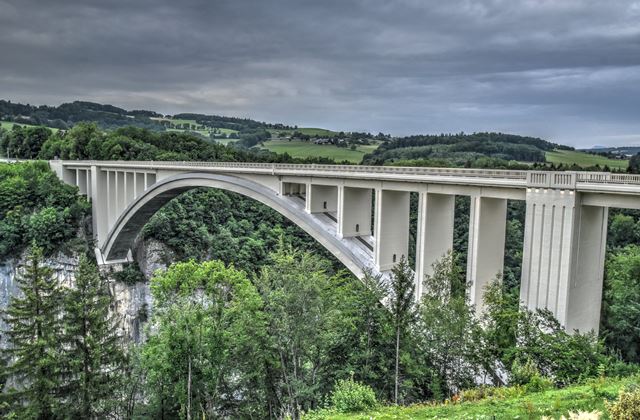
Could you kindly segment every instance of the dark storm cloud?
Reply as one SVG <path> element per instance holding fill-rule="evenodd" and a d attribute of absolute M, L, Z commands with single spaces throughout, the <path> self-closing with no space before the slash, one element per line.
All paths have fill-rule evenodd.
<path fill-rule="evenodd" d="M 577 145 L 640 143 L 640 1 L 539 0 L 431 1 L 418 0 L 302 1 L 172 1 L 166 0 L 56 1 L 0 0 L 0 96 L 17 101 L 54 104 L 75 99 L 96 100 L 130 108 L 147 108 L 169 113 L 189 111 L 245 116 L 264 120 L 323 126 L 337 129 L 382 131 L 396 133 L 498 130 L 540 136 Z"/>

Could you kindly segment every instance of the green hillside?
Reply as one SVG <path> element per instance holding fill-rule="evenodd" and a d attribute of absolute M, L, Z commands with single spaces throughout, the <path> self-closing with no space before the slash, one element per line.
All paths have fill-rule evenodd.
<path fill-rule="evenodd" d="M 12 129 L 14 125 L 18 125 L 22 127 L 36 127 L 38 126 L 34 125 L 18 123 L 4 121 L 0 121 L 0 127 L 6 130 L 10 130 Z M 55 133 L 59 130 L 58 128 L 48 127 L 47 127 Z"/>
<path fill-rule="evenodd" d="M 360 163 L 365 154 L 370 153 L 378 147 L 377 144 L 367 145 L 358 145 L 355 150 L 345 147 L 340 147 L 330 144 L 315 144 L 309 141 L 285 140 L 270 140 L 264 143 L 264 148 L 276 153 L 287 153 L 291 156 L 296 158 L 317 157 L 324 157 L 333 159 L 338 162 L 345 161 L 356 163 Z"/>
<path fill-rule="evenodd" d="M 521 387 L 514 387 L 495 390 L 494 394 L 475 401 L 453 403 L 449 401 L 445 403 L 419 404 L 408 406 L 386 406 L 374 411 L 362 413 L 345 414 L 326 411 L 305 416 L 305 419 L 359 420 L 408 419 L 416 420 L 421 419 L 540 419 L 543 415 L 556 419 L 563 415 L 567 417 L 570 412 L 599 410 L 603 415 L 603 419 L 609 418 L 604 401 L 615 400 L 620 390 L 630 386 L 637 386 L 640 377 L 635 376 L 621 379 L 596 379 L 585 384 L 559 389 L 528 393 Z M 482 392 L 471 391 L 477 394 Z"/>
<path fill-rule="evenodd" d="M 576 165 L 584 167 L 589 167 L 597 165 L 602 167 L 607 166 L 612 169 L 627 169 L 629 161 L 627 160 L 611 159 L 604 156 L 575 151 L 565 150 L 554 150 L 552 151 L 547 151 L 545 155 L 547 161 L 555 164 Z"/>

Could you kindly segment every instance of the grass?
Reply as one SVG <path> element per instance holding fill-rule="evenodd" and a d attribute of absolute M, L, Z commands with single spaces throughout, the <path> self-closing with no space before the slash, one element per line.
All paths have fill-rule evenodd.
<path fill-rule="evenodd" d="M 348 148 L 343 148 L 332 145 L 319 145 L 312 142 L 292 140 L 271 140 L 264 143 L 264 147 L 269 150 L 278 153 L 287 153 L 293 157 L 299 158 L 314 157 L 324 157 L 333 159 L 338 162 L 347 161 L 354 163 L 360 163 L 365 154 L 375 150 L 378 144 L 368 145 L 363 145 L 357 146 L 356 150 L 351 150 Z"/>
<path fill-rule="evenodd" d="M 478 401 L 453 404 L 439 404 L 431 405 L 419 404 L 406 407 L 396 406 L 387 406 L 371 412 L 351 414 L 326 413 L 309 417 L 314 419 L 357 420 L 412 419 L 538 419 L 543 416 L 551 416 L 556 419 L 563 415 L 567 416 L 569 411 L 589 411 L 598 410 L 604 414 L 603 419 L 608 418 L 604 403 L 605 399 L 610 400 L 616 399 L 620 389 L 633 383 L 637 384 L 640 380 L 638 376 L 619 379 L 606 379 L 601 383 L 596 380 L 587 384 L 533 393 L 520 392 L 521 395 L 506 398 L 492 397 Z"/>
<path fill-rule="evenodd" d="M 35 125 L 34 125 L 19 123 L 1 121 L 0 124 L 1 128 L 5 129 L 5 130 L 9 131 L 14 127 L 12 126 L 16 125 L 24 127 L 39 127 Z M 56 132 L 60 130 L 58 128 L 46 127 L 55 133 Z"/>
<path fill-rule="evenodd" d="M 612 169 L 626 169 L 628 166 L 628 160 L 624 160 L 610 159 L 606 157 L 598 155 L 595 155 L 583 152 L 563 150 L 557 150 L 550 152 L 546 152 L 546 161 L 556 164 L 575 164 L 584 167 L 599 165 L 602 167 L 607 166 Z"/>

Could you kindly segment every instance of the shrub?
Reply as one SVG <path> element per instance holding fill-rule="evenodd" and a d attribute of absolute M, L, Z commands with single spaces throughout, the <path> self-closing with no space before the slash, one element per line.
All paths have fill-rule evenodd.
<path fill-rule="evenodd" d="M 627 390 L 621 390 L 617 400 L 613 402 L 605 402 L 607 410 L 608 410 L 612 420 L 633 420 L 640 419 L 640 388 L 635 387 Z"/>
<path fill-rule="evenodd" d="M 374 390 L 369 386 L 355 381 L 351 380 L 339 380 L 334 389 L 331 395 L 331 401 L 336 411 L 344 413 L 365 411 L 377 407 L 377 402 Z"/>

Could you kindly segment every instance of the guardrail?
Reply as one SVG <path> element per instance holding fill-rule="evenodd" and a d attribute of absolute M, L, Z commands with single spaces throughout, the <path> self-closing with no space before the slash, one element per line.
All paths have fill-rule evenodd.
<path fill-rule="evenodd" d="M 274 173 L 278 171 L 294 171 L 306 174 L 319 173 L 334 173 L 338 172 L 378 174 L 415 175 L 485 178 L 526 181 L 526 185 L 530 187 L 568 189 L 575 189 L 578 183 L 593 184 L 619 184 L 640 185 L 640 175 L 602 172 L 583 172 L 567 171 L 563 172 L 545 171 L 508 170 L 454 168 L 405 167 L 385 166 L 311 164 L 265 163 L 245 162 L 205 162 L 183 161 L 60 161 L 64 164 L 78 165 L 82 166 L 86 165 L 159 168 L 164 167 L 178 167 L 246 169 L 266 170 Z"/>

